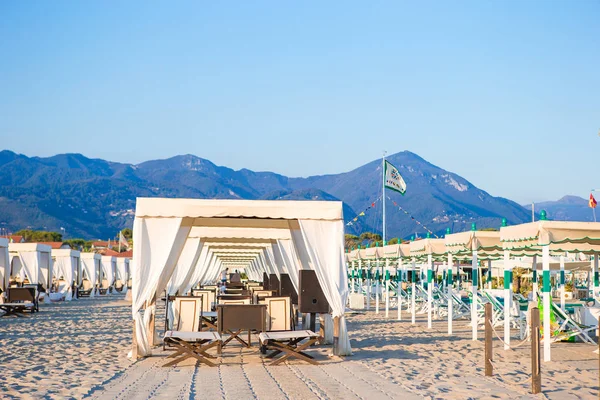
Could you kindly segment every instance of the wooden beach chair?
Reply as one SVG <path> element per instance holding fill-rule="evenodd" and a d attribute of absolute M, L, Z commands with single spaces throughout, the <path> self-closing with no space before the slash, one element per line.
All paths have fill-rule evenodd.
<path fill-rule="evenodd" d="M 200 362 L 212 366 L 217 366 L 209 359 L 213 359 L 217 357 L 208 354 L 207 350 L 220 344 L 221 340 L 221 336 L 216 332 L 200 332 L 199 330 L 202 311 L 202 297 L 174 297 L 172 302 L 173 306 L 173 323 L 172 330 L 167 330 L 164 335 L 163 342 L 167 345 L 175 348 L 175 352 L 166 358 L 175 358 L 162 366 L 169 367 L 189 358 L 194 358 Z"/>
<path fill-rule="evenodd" d="M 110 287 L 109 283 L 107 279 L 103 279 L 99 288 L 98 289 L 100 295 L 106 295 L 109 291 Z"/>
<path fill-rule="evenodd" d="M 19 317 L 23 317 L 25 316 L 24 312 L 27 311 L 31 313 L 39 311 L 38 294 L 36 287 L 22 287 L 18 288 L 7 288 L 7 303 L 0 303 L 0 310 L 4 311 L 3 317 L 13 315 Z"/>
<path fill-rule="evenodd" d="M 291 316 L 291 299 L 288 297 L 273 297 L 265 299 L 267 306 L 268 313 L 267 322 L 267 332 L 263 332 L 259 334 L 259 338 L 261 349 L 261 353 L 266 354 L 266 358 L 274 360 L 269 365 L 277 365 L 293 357 L 309 362 L 311 364 L 318 365 L 318 362 L 311 356 L 305 353 L 304 350 L 316 343 L 319 339 L 319 335 L 312 331 L 308 330 L 302 330 L 298 331 L 292 330 L 293 326 Z M 274 358 L 281 354 L 283 355 L 275 360 Z M 272 352 L 267 354 L 268 349 Z"/>
<path fill-rule="evenodd" d="M 222 351 L 222 348 L 234 339 L 246 347 L 251 347 L 251 334 L 253 331 L 264 332 L 266 329 L 266 305 L 260 304 L 219 304 L 217 307 L 217 321 L 218 331 L 221 336 L 225 333 L 231 335 L 226 339 L 221 342 L 218 349 L 220 355 Z M 246 342 L 238 336 L 244 331 L 248 331 L 248 341 Z"/>

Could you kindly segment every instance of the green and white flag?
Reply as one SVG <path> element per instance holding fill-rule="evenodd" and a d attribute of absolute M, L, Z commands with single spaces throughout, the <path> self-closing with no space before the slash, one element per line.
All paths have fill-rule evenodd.
<path fill-rule="evenodd" d="M 398 169 L 386 160 L 385 163 L 384 177 L 385 181 L 385 187 L 398 192 L 404 195 L 406 191 L 406 184 L 399 172 Z"/>

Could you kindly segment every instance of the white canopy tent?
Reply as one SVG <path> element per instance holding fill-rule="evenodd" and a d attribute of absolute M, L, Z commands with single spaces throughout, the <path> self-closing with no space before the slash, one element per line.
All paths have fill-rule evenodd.
<path fill-rule="evenodd" d="M 80 253 L 80 257 L 82 268 L 82 274 L 81 281 L 83 281 L 84 277 L 88 279 L 94 288 L 90 294 L 90 297 L 94 297 L 96 293 L 96 286 L 99 282 L 100 277 L 101 261 L 101 255 L 96 253 L 86 253 Z"/>
<path fill-rule="evenodd" d="M 9 250 L 12 268 L 11 274 L 14 276 L 26 277 L 31 284 L 42 284 L 45 289 L 49 291 L 52 281 L 52 268 L 51 247 L 47 245 L 36 243 L 9 243 Z"/>
<path fill-rule="evenodd" d="M 8 247 L 9 244 L 8 239 L 0 238 L 0 288 L 4 294 L 9 284 L 10 274 L 10 261 Z"/>
<path fill-rule="evenodd" d="M 67 284 L 59 286 L 59 291 L 64 297 L 65 301 L 71 301 L 73 297 L 72 286 L 73 281 L 77 280 L 78 285 L 81 279 L 80 266 L 80 252 L 75 250 L 67 249 L 53 249 L 51 253 L 54 261 L 54 266 L 53 270 L 56 277 L 60 279 L 62 277 Z"/>
<path fill-rule="evenodd" d="M 134 336 L 133 357 L 150 355 L 155 336 L 154 321 L 156 297 L 165 289 L 174 275 L 183 276 L 192 275 L 202 282 L 216 279 L 223 264 L 219 254 L 215 254 L 215 246 L 202 246 L 203 239 L 219 238 L 221 242 L 232 241 L 248 245 L 255 239 L 268 239 L 271 244 L 262 253 L 258 252 L 260 262 L 251 261 L 249 267 L 263 268 L 271 273 L 282 272 L 276 265 L 273 241 L 277 242 L 278 254 L 284 259 L 283 252 L 293 246 L 295 254 L 286 254 L 287 258 L 295 256 L 299 268 L 314 270 L 332 311 L 332 315 L 339 323 L 339 341 L 333 352 L 342 355 L 352 354 L 344 317 L 348 288 L 343 246 L 343 219 L 341 202 L 297 201 L 262 201 L 138 198 L 134 223 L 134 254 L 131 271 L 133 281 L 132 290 L 132 314 L 134 322 Z M 264 230 L 272 230 L 268 238 L 260 237 Z M 221 228 L 215 232 L 211 232 L 212 228 Z M 257 230 L 253 236 L 252 229 Z"/>
<path fill-rule="evenodd" d="M 110 288 L 114 287 L 116 276 L 116 265 L 117 267 L 116 257 L 112 256 L 101 256 L 101 273 L 102 279 L 100 280 L 106 279 Z M 107 290 L 107 294 L 110 294 L 111 290 Z"/>

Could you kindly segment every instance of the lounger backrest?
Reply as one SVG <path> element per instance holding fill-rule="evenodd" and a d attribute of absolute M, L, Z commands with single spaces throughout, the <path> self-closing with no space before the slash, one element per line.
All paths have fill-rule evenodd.
<path fill-rule="evenodd" d="M 109 285 L 108 280 L 104 279 L 103 279 L 101 284 L 101 288 L 104 289 L 108 289 L 109 287 Z"/>
<path fill-rule="evenodd" d="M 267 297 L 272 297 L 274 293 L 270 290 L 255 290 L 253 293 L 255 303 L 257 303 L 261 300 Z"/>
<path fill-rule="evenodd" d="M 251 299 L 247 298 L 243 299 L 236 300 L 232 299 L 219 299 L 219 304 L 251 304 Z"/>
<path fill-rule="evenodd" d="M 19 302 L 23 301 L 28 302 L 35 302 L 35 296 L 36 288 L 26 288 L 20 287 L 22 288 L 8 288 L 8 302 Z"/>
<path fill-rule="evenodd" d="M 90 280 L 86 279 L 83 279 L 82 284 L 82 289 L 86 291 L 90 290 L 94 287 L 93 286 Z"/>
<path fill-rule="evenodd" d="M 202 297 L 191 297 L 175 297 L 172 302 L 173 308 L 173 325 L 172 330 L 178 331 L 195 332 L 199 331 L 199 326 L 202 307 Z"/>
<path fill-rule="evenodd" d="M 211 311 L 211 306 L 213 305 L 211 304 L 215 302 L 216 295 L 215 297 L 215 292 L 211 290 L 193 289 L 192 292 L 192 296 L 201 297 L 202 297 L 202 302 L 203 312 L 207 312 Z"/>
<path fill-rule="evenodd" d="M 267 305 L 267 331 L 288 331 L 292 329 L 291 322 L 291 317 L 292 313 L 291 308 L 291 301 L 290 297 L 267 297 L 261 302 Z"/>

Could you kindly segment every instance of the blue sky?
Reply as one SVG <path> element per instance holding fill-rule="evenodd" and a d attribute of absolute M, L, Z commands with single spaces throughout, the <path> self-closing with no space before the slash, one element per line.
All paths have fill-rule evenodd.
<path fill-rule="evenodd" d="M 31 156 L 43 156 L 75 151 L 89 156 L 130 163 L 191 153 L 229 167 L 269 170 L 295 177 L 348 171 L 387 153 L 411 150 L 436 165 L 459 174 L 486 191 L 522 202 L 556 199 L 568 193 L 587 197 L 591 188 L 600 188 L 600 41 L 600 1 L 477 1 L 301 2 L 121 2 L 37 1 L 0 2 L 0 146 Z"/>

